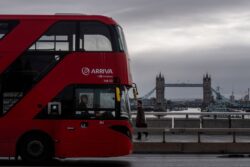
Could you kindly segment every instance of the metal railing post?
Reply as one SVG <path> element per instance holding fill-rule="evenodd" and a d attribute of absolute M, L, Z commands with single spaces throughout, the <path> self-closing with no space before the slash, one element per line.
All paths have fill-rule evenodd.
<path fill-rule="evenodd" d="M 170 127 L 175 128 L 175 119 L 176 118 L 172 117 L 172 126 Z"/>
<path fill-rule="evenodd" d="M 200 128 L 204 127 L 203 126 L 203 118 L 204 117 L 200 116 Z"/>
<path fill-rule="evenodd" d="M 198 137 L 198 141 L 196 142 L 201 143 L 201 139 L 200 134 L 202 132 L 197 132 Z"/>

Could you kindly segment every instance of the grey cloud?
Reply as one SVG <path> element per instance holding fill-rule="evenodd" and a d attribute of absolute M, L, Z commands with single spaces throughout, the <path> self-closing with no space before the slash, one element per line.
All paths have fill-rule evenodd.
<path fill-rule="evenodd" d="M 146 0 L 139 0 L 134 3 L 134 1 L 127 1 L 126 5 L 124 5 L 124 8 L 131 7 L 132 3 L 133 9 L 128 12 L 119 13 L 113 16 L 122 21 L 130 24 L 134 22 L 136 23 L 140 22 L 141 23 L 154 22 L 158 21 L 165 22 L 165 24 L 176 24 L 185 18 L 187 24 L 195 22 L 208 22 L 211 20 L 216 20 L 216 18 L 208 17 L 217 13 L 230 12 L 234 12 L 236 13 L 242 11 L 242 7 L 243 8 L 247 9 L 250 4 L 250 2 L 245 0 L 241 1 L 229 0 L 208 0 L 210 1 L 204 0 L 160 0 L 156 1 Z"/>
<path fill-rule="evenodd" d="M 148 25 L 158 23 L 164 24 L 170 26 L 175 26 L 179 24 L 183 24 L 186 26 L 194 23 L 213 22 L 219 22 L 220 20 L 215 17 L 211 17 L 211 15 L 222 12 L 237 12 L 242 11 L 242 7 L 248 9 L 250 1 L 244 0 L 208 0 L 154 0 L 156 1 L 148 0 L 109 0 L 102 0 L 104 1 L 96 0 L 47 0 L 40 1 L 28 0 L 12 0 L 10 1 L 0 0 L 0 13 L 35 13 L 44 14 L 51 13 L 49 14 L 58 13 L 70 13 L 98 14 L 102 14 L 110 16 L 116 19 L 124 25 L 133 25 L 144 24 Z"/>

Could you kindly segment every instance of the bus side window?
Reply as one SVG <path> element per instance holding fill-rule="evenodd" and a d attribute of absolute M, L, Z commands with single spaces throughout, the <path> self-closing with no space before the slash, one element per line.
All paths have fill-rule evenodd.
<path fill-rule="evenodd" d="M 77 109 L 79 110 L 85 110 L 89 108 L 93 108 L 93 101 L 94 95 L 93 90 L 89 89 L 78 89 L 76 90 L 76 94 L 77 98 L 76 96 L 77 102 L 76 101 Z"/>
<path fill-rule="evenodd" d="M 76 109 L 75 114 L 78 118 L 79 117 L 87 119 L 93 117 L 94 113 L 93 109 L 94 91 L 95 90 L 91 89 L 77 88 L 75 91 L 75 95 L 76 103 L 75 101 Z"/>
<path fill-rule="evenodd" d="M 76 22 L 68 21 L 63 21 L 57 23 L 51 27 L 50 28 L 45 34 L 30 47 L 29 50 L 49 51 L 74 51 L 76 50 L 75 46 L 76 34 Z"/>

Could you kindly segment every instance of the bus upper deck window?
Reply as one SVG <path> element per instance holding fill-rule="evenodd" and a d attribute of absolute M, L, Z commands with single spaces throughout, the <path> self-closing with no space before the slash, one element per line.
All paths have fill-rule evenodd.
<path fill-rule="evenodd" d="M 80 45 L 80 49 L 86 51 L 112 51 L 111 37 L 110 32 L 107 26 L 101 23 L 95 22 L 82 22 L 80 25 L 80 42 L 79 40 Z"/>
<path fill-rule="evenodd" d="M 18 23 L 18 21 L 0 21 L 0 39 L 4 38 L 4 36 L 6 36 Z"/>
<path fill-rule="evenodd" d="M 40 39 L 35 42 L 29 49 L 30 50 L 49 51 L 75 51 L 75 47 L 76 29 L 76 23 L 71 21 L 62 21 L 55 24 L 51 27 L 50 27 L 48 31 L 40 37 Z"/>

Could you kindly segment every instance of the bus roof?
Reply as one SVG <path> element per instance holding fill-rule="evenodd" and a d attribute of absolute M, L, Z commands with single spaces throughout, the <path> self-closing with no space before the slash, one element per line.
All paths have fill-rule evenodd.
<path fill-rule="evenodd" d="M 53 20 L 57 21 L 64 20 L 84 20 L 88 21 L 89 20 L 93 20 L 100 21 L 106 24 L 118 24 L 110 17 L 99 15 L 86 15 L 82 14 L 64 13 L 57 13 L 59 14 L 51 15 L 17 15 L 19 14 L 11 15 L 0 15 L 0 20 L 36 20 L 40 20 L 38 19 L 45 20 Z"/>

